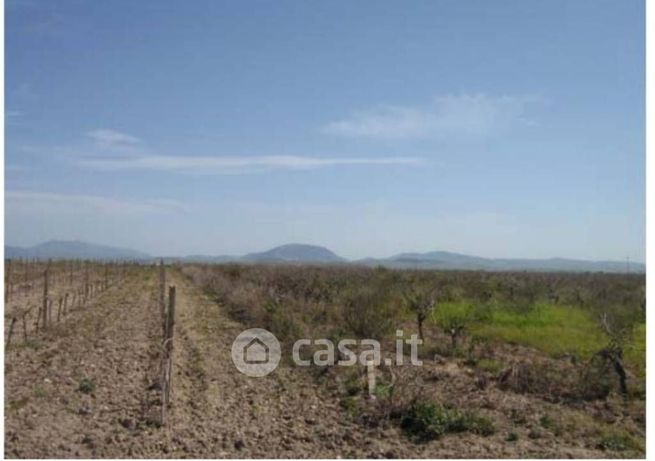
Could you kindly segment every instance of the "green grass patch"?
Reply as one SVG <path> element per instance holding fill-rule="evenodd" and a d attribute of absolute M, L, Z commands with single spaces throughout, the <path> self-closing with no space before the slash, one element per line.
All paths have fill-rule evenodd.
<path fill-rule="evenodd" d="M 527 309 L 516 309 L 492 306 L 478 307 L 466 301 L 440 303 L 430 317 L 431 323 L 442 329 L 448 329 L 453 324 L 460 324 L 465 326 L 467 334 L 497 342 L 514 344 L 532 347 L 555 357 L 568 354 L 587 360 L 595 353 L 607 346 L 609 339 L 589 312 L 579 308 L 545 303 L 538 303 Z M 631 339 L 624 349 L 625 362 L 628 368 L 640 379 L 645 379 L 646 324 L 642 323 L 636 326 Z M 497 364 L 482 362 L 477 365 L 480 369 L 490 368 L 486 371 L 495 372 Z"/>
<path fill-rule="evenodd" d="M 646 323 L 641 323 L 635 328 L 629 345 L 627 345 L 624 352 L 626 365 L 630 370 L 634 372 L 637 377 L 644 380 L 646 376 Z"/>
<path fill-rule="evenodd" d="M 481 370 L 494 374 L 497 374 L 505 368 L 505 365 L 501 362 L 496 360 L 490 359 L 481 359 L 476 363 L 476 367 Z"/>
<path fill-rule="evenodd" d="M 592 317 L 586 312 L 580 309 L 546 304 L 538 304 L 532 309 L 525 311 L 520 311 L 500 308 L 491 310 L 487 319 L 476 323 L 472 328 L 474 334 L 492 340 L 528 346 L 542 351 L 553 356 L 572 354 L 585 358 L 589 357 L 607 344 L 607 338 L 600 330 Z"/>
<path fill-rule="evenodd" d="M 597 445 L 600 449 L 620 452 L 625 451 L 630 451 L 643 452 L 643 447 L 639 441 L 632 436 L 626 433 L 616 433 L 607 435 L 601 438 Z"/>

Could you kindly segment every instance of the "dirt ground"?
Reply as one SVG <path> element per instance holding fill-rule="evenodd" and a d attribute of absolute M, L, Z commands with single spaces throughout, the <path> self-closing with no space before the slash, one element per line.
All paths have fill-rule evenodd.
<path fill-rule="evenodd" d="M 245 327 L 228 318 L 224 310 L 173 269 L 168 274 L 168 283 L 177 287 L 172 405 L 166 425 L 159 426 L 160 401 L 158 379 L 161 326 L 157 300 L 157 271 L 148 268 L 100 294 L 91 305 L 70 314 L 65 320 L 26 344 L 16 343 L 5 353 L 5 455 L 10 458 L 290 458 L 581 458 L 625 457 L 628 453 L 599 448 L 598 439 L 603 431 L 617 426 L 639 438 L 644 437 L 637 410 L 613 399 L 579 408 L 550 403 L 536 397 L 501 391 L 494 384 L 480 385 L 480 376 L 456 360 L 426 361 L 420 372 L 436 398 L 463 408 L 473 408 L 496 422 L 496 434 L 487 437 L 466 433 L 448 435 L 428 443 L 414 443 L 393 423 L 382 421 L 364 423 L 343 408 L 341 395 L 332 372 L 318 376 L 310 370 L 300 370 L 283 361 L 276 371 L 263 378 L 250 378 L 240 373 L 231 362 L 230 351 L 233 340 Z M 547 427 L 540 423 L 546 415 L 555 422 Z M 516 433 L 516 441 L 507 441 L 510 432 Z"/>

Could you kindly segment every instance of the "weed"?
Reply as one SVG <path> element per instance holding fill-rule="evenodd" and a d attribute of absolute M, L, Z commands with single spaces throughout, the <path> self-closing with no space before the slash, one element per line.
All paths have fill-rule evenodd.
<path fill-rule="evenodd" d="M 515 425 L 524 425 L 527 423 L 527 419 L 524 414 L 524 413 L 514 408 L 512 408 L 510 414 L 510 418 Z"/>
<path fill-rule="evenodd" d="M 95 384 L 90 380 L 86 378 L 85 378 L 80 381 L 79 387 L 79 391 L 85 394 L 89 394 L 93 392 L 95 389 Z"/>
<path fill-rule="evenodd" d="M 508 442 L 513 442 L 518 441 L 519 437 L 517 433 L 515 432 L 510 432 L 507 436 L 505 440 Z"/>
<path fill-rule="evenodd" d="M 358 395 L 362 388 L 361 377 L 359 373 L 355 371 L 348 373 L 344 379 L 343 383 L 343 387 L 345 392 L 348 396 L 353 396 Z"/>
<path fill-rule="evenodd" d="M 375 388 L 375 396 L 379 399 L 389 399 L 393 394 L 393 384 L 389 383 L 378 383 Z"/>
<path fill-rule="evenodd" d="M 408 410 L 401 416 L 400 424 L 403 430 L 411 437 L 419 442 L 423 442 L 435 439 L 447 433 L 464 432 L 470 432 L 485 436 L 492 435 L 495 431 L 494 423 L 489 419 L 472 413 L 462 413 L 453 409 L 449 409 L 426 400 L 416 400 L 410 403 Z"/>
<path fill-rule="evenodd" d="M 357 398 L 354 396 L 347 396 L 340 399 L 340 404 L 341 408 L 345 410 L 349 415 L 353 416 L 357 413 L 357 409 L 358 405 Z"/>
<path fill-rule="evenodd" d="M 8 409 L 13 411 L 17 411 L 21 409 L 26 406 L 29 401 L 29 397 L 25 397 L 18 400 L 9 400 L 7 404 Z"/>
<path fill-rule="evenodd" d="M 494 374 L 500 373 L 505 367 L 504 363 L 491 359 L 481 359 L 476 363 L 476 367 L 481 370 Z"/>
<path fill-rule="evenodd" d="M 641 449 L 640 445 L 634 438 L 627 434 L 611 434 L 601 438 L 598 444 L 598 448 L 605 450 L 618 451 L 624 451 L 631 450 L 640 451 Z"/>
<path fill-rule="evenodd" d="M 540 425 L 545 429 L 550 430 L 554 435 L 558 436 L 562 434 L 562 429 L 558 423 L 552 418 L 548 415 L 543 415 L 539 420 Z"/>
<path fill-rule="evenodd" d="M 552 429 L 555 425 L 555 424 L 554 420 L 547 415 L 545 415 L 541 417 L 539 421 L 541 426 L 546 429 Z"/>
<path fill-rule="evenodd" d="M 34 387 L 34 393 L 35 397 L 40 398 L 45 398 L 47 395 L 47 390 L 43 387 L 38 385 Z"/>
<path fill-rule="evenodd" d="M 483 436 L 489 436 L 495 434 L 495 426 L 492 420 L 486 417 L 480 416 L 474 413 L 465 413 L 460 415 L 459 419 L 456 423 L 454 427 L 455 428 L 454 432 L 462 432 L 466 431 Z"/>

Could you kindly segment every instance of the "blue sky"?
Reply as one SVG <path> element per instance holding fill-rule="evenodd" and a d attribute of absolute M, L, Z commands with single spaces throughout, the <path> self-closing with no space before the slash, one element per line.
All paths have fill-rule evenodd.
<path fill-rule="evenodd" d="M 637 0 L 570 0 L 361 2 L 249 1 L 162 1 L 6 0 L 5 175 L 6 243 L 28 246 L 51 238 L 74 239 L 131 247 L 155 254 L 239 254 L 291 242 L 322 244 L 346 257 L 385 256 L 404 251 L 447 250 L 492 257 L 560 257 L 645 260 L 644 4 Z"/>

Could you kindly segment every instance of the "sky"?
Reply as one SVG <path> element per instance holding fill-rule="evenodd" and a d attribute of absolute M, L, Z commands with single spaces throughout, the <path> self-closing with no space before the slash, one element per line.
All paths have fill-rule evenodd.
<path fill-rule="evenodd" d="M 44 0 L 7 0 L 5 8 L 5 244 L 28 246 L 52 239 L 73 239 L 133 248 L 156 255 L 241 254 L 292 242 L 323 245 L 345 257 L 385 257 L 401 252 L 445 250 L 488 257 L 561 257 L 645 261 L 645 130 L 644 3 L 636 0 L 568 0 L 290 1 Z"/>

